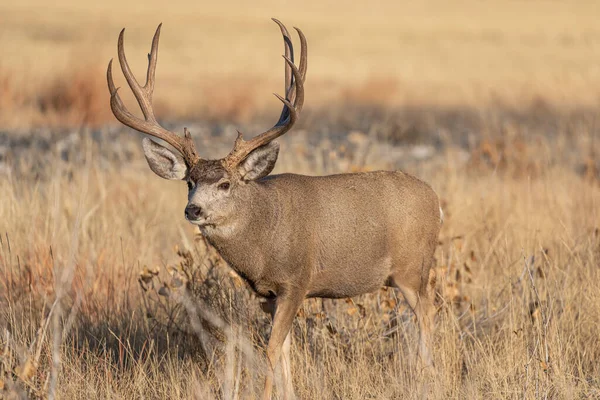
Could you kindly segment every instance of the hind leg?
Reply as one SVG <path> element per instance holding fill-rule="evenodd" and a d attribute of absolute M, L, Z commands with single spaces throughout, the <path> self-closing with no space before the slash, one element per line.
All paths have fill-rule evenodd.
<path fill-rule="evenodd" d="M 419 328 L 419 335 L 418 354 L 422 364 L 426 367 L 433 367 L 433 360 L 431 350 L 431 346 L 434 324 L 435 308 L 432 301 L 430 293 L 426 290 L 422 291 L 418 291 L 402 285 L 397 285 L 406 300 L 413 311 L 417 319 Z"/>
<path fill-rule="evenodd" d="M 434 327 L 435 308 L 433 302 L 435 278 L 433 271 L 426 267 L 426 263 L 407 262 L 401 264 L 407 266 L 415 266 L 412 268 L 407 268 L 397 269 L 390 277 L 388 281 L 389 286 L 399 288 L 405 299 L 414 313 L 417 319 L 419 330 L 419 339 L 418 352 L 419 358 L 425 367 L 433 367 L 433 360 L 431 350 L 431 344 Z M 403 261 L 410 261 L 406 259 Z M 421 268 L 417 267 L 419 264 Z"/>

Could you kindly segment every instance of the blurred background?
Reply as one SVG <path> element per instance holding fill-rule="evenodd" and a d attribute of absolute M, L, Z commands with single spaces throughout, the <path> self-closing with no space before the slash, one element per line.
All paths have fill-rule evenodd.
<path fill-rule="evenodd" d="M 115 57 L 118 32 L 126 26 L 125 46 L 132 68 L 141 77 L 145 72 L 147 54 L 156 25 L 163 23 L 155 98 L 157 112 L 164 118 L 224 118 L 244 121 L 267 109 L 275 114 L 280 104 L 270 93 L 282 90 L 282 40 L 271 16 L 304 30 L 309 42 L 308 109 L 339 106 L 346 103 L 372 104 L 385 107 L 408 106 L 479 107 L 498 104 L 522 107 L 541 101 L 561 107 L 598 106 L 600 82 L 600 34 L 597 5 L 595 1 L 436 1 L 417 2 L 381 1 L 340 3 L 336 1 L 258 1 L 248 2 L 153 1 L 138 2 L 109 0 L 101 2 L 23 0 L 0 3 L 0 123 L 3 128 L 87 123 L 100 124 L 113 121 L 110 113 L 104 75 L 108 60 Z"/>

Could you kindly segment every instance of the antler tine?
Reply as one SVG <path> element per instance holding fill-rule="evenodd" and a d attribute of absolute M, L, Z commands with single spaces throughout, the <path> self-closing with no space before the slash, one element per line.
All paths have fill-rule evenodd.
<path fill-rule="evenodd" d="M 118 43 L 118 55 L 122 71 L 142 111 L 145 120 L 140 119 L 128 111 L 121 99 L 112 77 L 112 59 L 109 63 L 107 71 L 107 81 L 111 96 L 110 103 L 112 112 L 120 122 L 134 129 L 163 140 L 175 148 L 183 157 L 188 166 L 193 166 L 199 159 L 191 135 L 185 129 L 183 138 L 157 124 L 152 105 L 152 96 L 154 87 L 160 32 L 162 24 L 160 24 L 157 29 L 153 38 L 151 51 L 148 55 L 148 66 L 146 83 L 143 87 L 139 85 L 128 64 L 124 50 L 124 29 L 120 32 Z"/>
<path fill-rule="evenodd" d="M 300 28 L 294 27 L 298 33 L 301 44 L 301 48 L 299 68 L 303 83 L 305 79 L 307 68 L 307 43 L 306 38 Z M 287 99 L 296 105 L 296 88 L 293 84 L 293 74 L 291 77 L 291 67 L 285 62 L 285 86 L 284 88 Z M 294 63 L 294 51 L 292 42 L 288 31 L 284 25 L 278 20 L 273 18 L 271 19 L 279 25 L 284 41 L 285 55 L 291 59 Z M 278 123 L 284 122 L 288 116 L 288 107 L 283 107 Z M 300 112 L 304 103 L 300 102 L 297 106 L 297 111 Z"/>
<path fill-rule="evenodd" d="M 304 99 L 304 82 L 303 77 L 300 71 L 294 64 L 290 58 L 284 55 L 285 63 L 291 69 L 292 75 L 290 81 L 295 92 L 295 98 L 293 103 L 288 99 L 276 94 L 274 95 L 285 104 L 279 121 L 271 128 L 248 141 L 244 141 L 240 132 L 234 144 L 234 148 L 223 161 L 226 167 L 230 169 L 234 168 L 242 161 L 255 149 L 269 143 L 289 131 L 298 119 L 299 111 L 302 107 Z M 306 73 L 306 41 L 301 34 L 301 41 L 303 41 L 303 55 L 304 61 L 301 65 Z M 290 47 L 291 53 L 294 53 L 290 45 Z M 286 91 L 291 94 L 291 89 Z"/>
<path fill-rule="evenodd" d="M 292 41 L 288 31 L 284 24 L 276 18 L 271 18 L 280 28 L 284 41 L 284 52 L 285 56 L 289 58 L 294 62 L 294 54 Z M 292 88 L 292 71 L 287 62 L 284 65 L 285 74 L 284 89 L 284 93 L 286 98 L 291 100 L 290 96 L 291 94 L 290 92 Z M 284 106 L 284 111 L 286 109 Z"/>
<path fill-rule="evenodd" d="M 301 44 L 301 50 L 299 68 L 300 76 L 301 74 L 302 84 L 304 84 L 306 80 L 307 64 L 307 41 L 305 36 L 302 31 L 298 28 L 294 26 L 299 36 Z M 298 99 L 299 95 L 298 93 L 294 103 L 298 113 L 302 110 L 303 106 L 304 98 L 304 94 L 302 91 L 302 97 L 300 100 Z"/>
<path fill-rule="evenodd" d="M 118 43 L 118 57 L 122 72 L 128 83 L 139 104 L 143 114 L 146 120 L 156 121 L 152 110 L 151 95 L 146 92 L 147 82 L 145 87 L 141 87 L 137 81 L 130 68 L 125 55 L 124 46 L 124 37 L 125 29 L 123 28 L 119 34 Z M 148 76 L 149 76 L 155 71 L 151 71 L 151 64 L 149 61 Z M 156 34 L 159 34 L 160 28 L 160 24 L 157 29 Z M 152 53 L 154 49 L 153 45 L 151 52 Z M 154 67 L 157 65 L 154 61 Z"/>
<path fill-rule="evenodd" d="M 152 41 L 151 51 L 148 55 L 148 66 L 146 82 L 144 88 L 148 94 L 151 100 L 154 89 L 155 79 L 155 73 L 157 62 L 158 52 L 158 48 L 160 33 L 162 27 L 162 23 L 160 23 L 157 28 Z"/>

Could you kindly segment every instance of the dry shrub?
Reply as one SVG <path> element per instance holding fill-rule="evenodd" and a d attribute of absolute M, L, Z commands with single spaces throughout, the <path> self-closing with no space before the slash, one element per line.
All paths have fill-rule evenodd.
<path fill-rule="evenodd" d="M 96 127 L 105 122 L 114 120 L 109 105 L 109 98 L 106 84 L 104 68 L 97 66 L 81 66 L 53 75 L 49 80 L 34 84 L 29 83 L 30 79 L 14 71 L 4 70 L 0 71 L 0 123 L 4 126 L 21 128 L 40 127 L 70 127 L 89 126 Z"/>
<path fill-rule="evenodd" d="M 480 174 L 482 170 L 492 170 L 501 173 L 506 173 L 515 177 L 532 177 L 539 176 L 544 169 L 543 165 L 546 160 L 544 157 L 543 139 L 540 137 L 537 144 L 531 144 L 519 137 L 500 137 L 498 138 L 482 140 L 472 151 L 470 159 L 470 168 Z"/>
<path fill-rule="evenodd" d="M 583 167 L 582 174 L 587 181 L 593 182 L 600 183 L 600 163 L 593 154 L 586 158 Z"/>
<path fill-rule="evenodd" d="M 264 350 L 271 320 L 252 293 L 180 216 L 185 203 L 185 186 L 153 178 L 145 163 L 136 137 L 108 129 L 66 145 L 68 157 L 36 136 L 8 142 L 15 155 L 0 183 L 0 396 L 79 398 L 254 398 L 260 391 L 265 369 Z M 437 326 L 434 343 L 435 375 L 429 380 L 430 398 L 596 398 L 600 392 L 598 325 L 600 310 L 597 283 L 600 278 L 599 185 L 584 178 L 575 167 L 589 152 L 594 118 L 561 115 L 552 120 L 533 115 L 522 120 L 498 111 L 489 120 L 472 118 L 473 113 L 433 115 L 428 122 L 441 129 L 478 123 L 490 140 L 500 137 L 505 141 L 497 164 L 468 162 L 472 147 L 460 146 L 464 130 L 430 158 L 409 165 L 409 170 L 429 182 L 441 196 L 445 218 L 435 261 Z M 385 289 L 351 299 L 306 301 L 294 323 L 292 354 L 295 385 L 299 398 L 422 398 L 422 374 L 415 366 L 417 334 L 413 316 L 397 291 Z M 284 137 L 278 169 L 316 174 L 373 168 L 372 160 L 393 165 L 395 152 L 402 150 L 378 139 L 376 132 L 358 133 L 336 125 L 336 114 L 308 120 L 307 131 Z M 205 140 L 215 144 L 215 151 L 224 153 L 232 143 L 207 128 Z M 527 179 L 517 172 L 538 158 L 547 160 Z M 557 125 L 541 147 L 530 133 L 548 129 L 546 124 Z M 360 126 L 379 113 L 355 115 L 355 126 Z M 364 160 L 368 142 L 371 158 Z M 485 140 L 475 135 L 475 145 Z"/>
<path fill-rule="evenodd" d="M 63 75 L 57 76 L 37 94 L 35 101 L 36 106 L 40 113 L 42 121 L 46 124 L 57 126 L 73 126 L 86 125 L 97 126 L 102 123 L 112 120 L 112 114 L 109 105 L 109 96 L 103 69 L 93 66 L 80 67 Z"/>
<path fill-rule="evenodd" d="M 224 343 L 240 338 L 232 338 L 232 332 L 243 330 L 243 336 L 249 338 L 248 343 L 264 343 L 268 332 L 268 321 L 265 314 L 260 310 L 258 301 L 249 288 L 237 274 L 228 268 L 223 260 L 201 235 L 197 235 L 192 249 L 186 250 L 176 247 L 176 252 L 180 260 L 177 264 L 169 265 L 163 269 L 143 267 L 138 280 L 143 292 L 146 317 L 154 322 L 154 329 L 166 330 L 171 336 L 185 338 L 193 353 L 194 344 L 201 362 L 206 370 L 215 357 L 223 357 Z"/>
<path fill-rule="evenodd" d="M 7 69 L 0 68 L 0 110 L 5 111 L 3 112 L 9 111 L 13 112 L 21 105 L 23 100 L 19 94 L 21 91 L 15 90 L 15 86 L 13 82 L 12 75 Z"/>
<path fill-rule="evenodd" d="M 388 107 L 394 102 L 391 100 L 395 99 L 399 90 L 399 84 L 397 80 L 393 78 L 370 78 L 364 82 L 354 85 L 346 85 L 341 91 L 340 99 L 345 103 L 355 105 L 368 105 L 374 107 Z"/>

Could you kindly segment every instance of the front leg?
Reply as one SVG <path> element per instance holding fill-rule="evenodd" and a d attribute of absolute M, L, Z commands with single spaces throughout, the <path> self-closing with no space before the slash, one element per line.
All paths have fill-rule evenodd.
<path fill-rule="evenodd" d="M 291 368 L 291 357 L 290 353 L 291 349 L 292 332 L 290 328 L 282 347 L 281 362 L 283 376 L 285 395 L 286 398 L 293 399 L 295 398 Z M 272 298 L 263 303 L 263 311 L 269 314 L 273 321 L 275 317 L 276 306 L 276 302 L 275 298 Z"/>
<path fill-rule="evenodd" d="M 282 352 L 282 346 L 284 351 L 283 370 L 285 383 L 284 396 L 287 399 L 293 396 L 293 391 L 290 362 L 291 328 L 294 318 L 304 298 L 304 292 L 294 292 L 282 294 L 275 299 L 274 312 L 272 330 L 267 349 L 267 356 L 269 364 L 263 395 L 263 400 L 271 400 L 273 385 L 274 372 Z"/>

